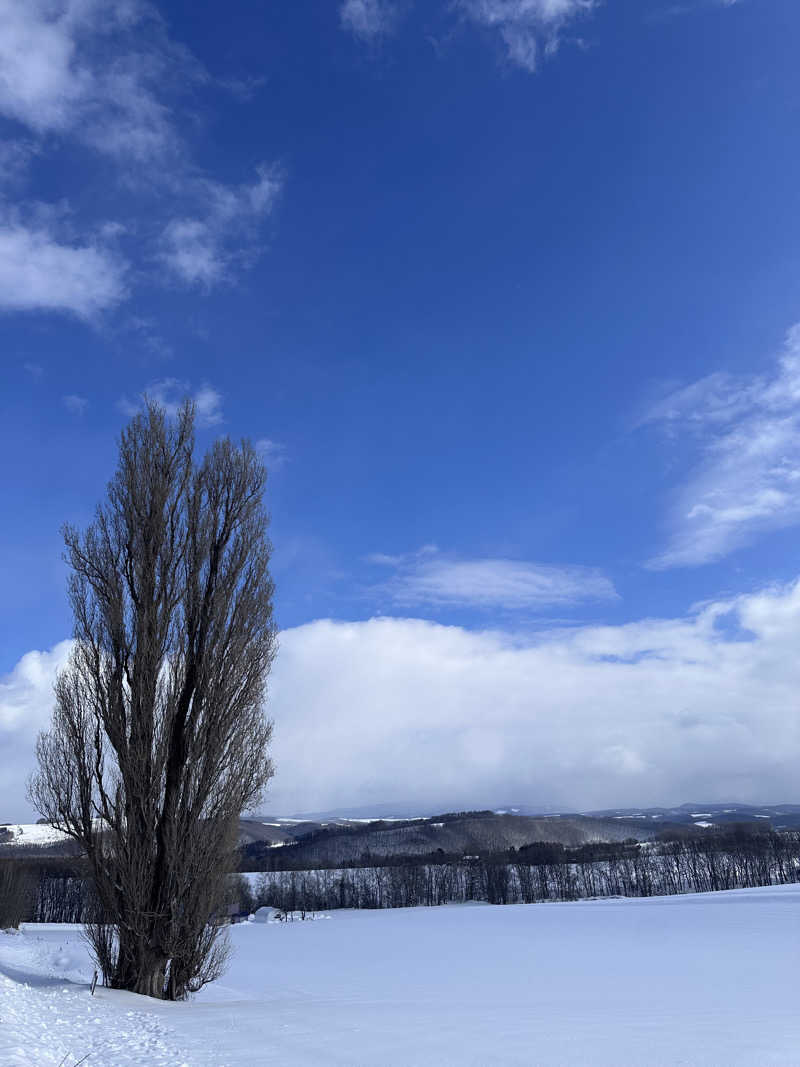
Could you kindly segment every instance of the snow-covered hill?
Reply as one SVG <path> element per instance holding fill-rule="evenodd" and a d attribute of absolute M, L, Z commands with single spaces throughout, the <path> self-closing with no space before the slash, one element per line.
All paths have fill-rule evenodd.
<path fill-rule="evenodd" d="M 29 846 L 39 848 L 47 848 L 57 845 L 64 845 L 69 843 L 69 838 L 60 831 L 48 824 L 3 824 L 0 828 L 0 845 Z"/>
<path fill-rule="evenodd" d="M 245 924 L 231 928 L 235 954 L 229 974 L 187 1004 L 164 1004 L 100 988 L 93 999 L 87 990 L 92 968 L 75 927 L 27 927 L 21 935 L 0 934 L 0 1064 L 14 1066 L 74 1064 L 85 1055 L 84 1067 L 180 1067 L 259 1067 L 263 1065 L 437 1065 L 561 1065 L 635 1067 L 794 1065 L 800 1062 L 800 1015 L 796 1012 L 795 977 L 800 941 L 800 885 L 693 896 L 501 907 L 463 906 L 376 912 L 339 912 L 320 922 Z"/>

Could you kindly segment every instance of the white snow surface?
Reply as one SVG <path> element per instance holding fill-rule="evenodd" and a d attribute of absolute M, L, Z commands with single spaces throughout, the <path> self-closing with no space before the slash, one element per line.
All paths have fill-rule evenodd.
<path fill-rule="evenodd" d="M 69 840 L 67 835 L 48 824 L 1 824 L 13 834 L 13 839 L 5 844 L 41 846 L 61 843 Z"/>
<path fill-rule="evenodd" d="M 413 1065 L 589 1065 L 593 1067 L 795 1065 L 800 1063 L 800 1018 L 796 1006 L 795 980 L 800 938 L 800 885 L 677 897 L 510 906 L 450 906 L 389 911 L 333 912 L 327 922 L 247 923 L 230 928 L 235 955 L 227 976 L 186 1003 L 163 1003 L 100 987 L 92 998 L 87 987 L 93 970 L 77 927 L 27 925 L 20 934 L 0 933 L 0 1063 L 12 1067 L 75 1064 L 83 1055 L 85 1067 L 124 1067 L 129 1064 L 186 1067 Z"/>

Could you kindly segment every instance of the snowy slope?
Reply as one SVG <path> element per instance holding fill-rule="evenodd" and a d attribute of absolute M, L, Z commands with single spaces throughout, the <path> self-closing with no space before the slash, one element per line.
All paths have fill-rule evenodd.
<path fill-rule="evenodd" d="M 73 1064 L 91 1050 L 86 1066 L 185 1064 L 196 1067 L 294 1065 L 590 1065 L 594 1067 L 800 1064 L 800 1024 L 794 988 L 800 938 L 800 885 L 694 896 L 497 907 L 479 905 L 376 912 L 337 912 L 322 922 L 236 926 L 231 930 L 236 956 L 226 977 L 187 1004 L 159 1004 L 101 988 L 92 1000 L 85 985 L 92 971 L 74 927 L 29 927 L 20 935 L 0 935 L 0 1064 L 27 1064 Z"/>
<path fill-rule="evenodd" d="M 10 838 L 3 843 L 24 846 L 33 846 L 40 847 L 66 843 L 70 840 L 65 834 L 48 824 L 3 824 L 3 829 L 9 832 Z"/>

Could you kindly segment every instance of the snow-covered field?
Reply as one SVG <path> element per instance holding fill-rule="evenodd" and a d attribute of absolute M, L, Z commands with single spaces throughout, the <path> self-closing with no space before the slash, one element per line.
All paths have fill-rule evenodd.
<path fill-rule="evenodd" d="M 231 929 L 236 955 L 227 976 L 186 1004 L 166 1004 L 100 988 L 92 999 L 87 988 L 92 968 L 75 926 L 26 927 L 20 935 L 0 934 L 0 1065 L 11 1067 L 84 1063 L 86 1067 L 177 1066 L 340 1065 L 611 1065 L 795 1065 L 800 1063 L 800 1013 L 797 1009 L 796 977 L 800 948 L 800 885 L 694 896 L 497 907 L 475 905 L 373 912 L 336 912 L 316 922 L 244 924 Z"/>

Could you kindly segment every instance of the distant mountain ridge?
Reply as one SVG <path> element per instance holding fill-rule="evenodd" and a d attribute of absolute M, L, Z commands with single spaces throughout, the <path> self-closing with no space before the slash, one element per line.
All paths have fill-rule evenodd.
<path fill-rule="evenodd" d="M 531 816 L 485 811 L 452 813 L 412 820 L 342 820 L 319 823 L 270 823 L 248 820 L 242 824 L 248 840 L 242 844 L 246 856 L 251 858 L 256 869 L 266 863 L 277 868 L 286 864 L 303 868 L 409 856 L 424 856 L 439 853 L 457 855 L 501 852 L 539 842 L 557 843 L 569 848 L 598 841 L 648 840 L 655 836 L 656 828 L 635 820 L 619 819 L 599 819 L 584 815 Z"/>
<path fill-rule="evenodd" d="M 756 823 L 778 830 L 800 829 L 800 805 L 709 804 L 697 802 L 670 807 L 616 808 L 577 812 L 548 812 L 518 804 L 479 811 L 405 815 L 402 806 L 387 804 L 294 816 L 261 816 L 239 820 L 239 843 L 244 852 L 262 861 L 271 850 L 290 848 L 292 862 L 312 866 L 317 863 L 351 862 L 365 856 L 423 855 L 440 851 L 450 854 L 515 849 L 536 842 L 550 842 L 572 847 L 601 841 L 648 840 L 668 828 L 696 828 L 699 832 L 743 822 Z M 47 824 L 0 824 L 0 856 L 75 855 L 78 847 Z"/>
<path fill-rule="evenodd" d="M 800 828 L 800 804 L 757 805 L 734 803 L 711 804 L 698 802 L 684 804 L 674 807 L 632 808 L 604 809 L 585 813 L 597 818 L 636 819 L 646 819 L 657 825 L 665 823 L 682 826 L 709 824 L 713 826 L 723 826 L 742 821 L 768 820 L 775 830 Z"/>
<path fill-rule="evenodd" d="M 647 841 L 668 830 L 703 833 L 743 823 L 788 830 L 800 827 L 800 805 L 758 806 L 737 804 L 688 804 L 667 808 L 633 808 L 596 811 L 527 814 L 521 805 L 502 809 L 444 814 L 409 820 L 394 817 L 370 820 L 360 812 L 355 819 L 331 812 L 318 821 L 250 820 L 243 822 L 243 870 L 250 859 L 254 869 L 290 867 L 300 869 L 410 856 L 457 855 L 518 850 L 534 843 L 554 843 L 570 848 L 601 842 Z"/>

